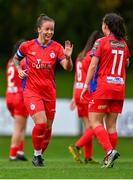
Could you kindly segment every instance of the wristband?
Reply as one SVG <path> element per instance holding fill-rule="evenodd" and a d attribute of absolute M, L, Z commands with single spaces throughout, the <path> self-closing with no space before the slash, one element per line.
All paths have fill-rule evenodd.
<path fill-rule="evenodd" d="M 84 89 L 88 89 L 88 84 L 86 82 L 83 87 Z"/>

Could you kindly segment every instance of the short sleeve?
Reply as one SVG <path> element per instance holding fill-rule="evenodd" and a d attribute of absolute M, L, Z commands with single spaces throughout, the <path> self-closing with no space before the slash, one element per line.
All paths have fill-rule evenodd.
<path fill-rule="evenodd" d="M 16 54 L 18 58 L 18 59 L 22 60 L 26 55 L 28 51 L 28 46 L 27 42 L 23 42 L 25 43 L 22 43 L 16 53 Z"/>
<path fill-rule="evenodd" d="M 64 49 L 63 46 L 59 45 L 57 57 L 58 61 L 60 62 L 64 59 L 65 59 Z"/>
<path fill-rule="evenodd" d="M 101 57 L 101 46 L 102 48 L 101 44 L 102 44 L 99 38 L 98 40 L 96 40 L 94 44 L 90 54 L 91 56 L 95 56 L 99 58 Z"/>

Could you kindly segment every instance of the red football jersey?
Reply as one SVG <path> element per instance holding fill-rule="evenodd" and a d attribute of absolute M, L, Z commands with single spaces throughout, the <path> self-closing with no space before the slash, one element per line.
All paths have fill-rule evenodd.
<path fill-rule="evenodd" d="M 33 91 L 41 98 L 47 101 L 55 101 L 56 94 L 55 79 L 55 66 L 58 59 L 59 63 L 61 60 L 65 59 L 65 56 L 63 51 L 63 47 L 58 43 L 52 40 L 49 42 L 47 46 L 41 45 L 36 38 L 32 40 L 26 42 L 21 45 L 17 52 L 17 55 L 20 60 L 24 57 L 26 57 L 27 63 L 27 72 L 28 76 L 26 78 L 25 88 L 24 92 L 25 96 L 28 92 L 28 90 L 32 90 Z"/>
<path fill-rule="evenodd" d="M 92 93 L 92 97 L 95 99 L 124 99 L 125 89 L 125 84 L 126 74 L 125 70 L 127 62 L 127 60 L 130 56 L 128 47 L 124 39 L 120 40 L 116 39 L 112 34 L 108 36 L 101 38 L 96 41 L 92 50 L 91 54 L 99 58 L 99 62 L 94 76 L 90 84 L 90 90 Z"/>
<path fill-rule="evenodd" d="M 77 103 L 80 102 L 80 95 L 81 93 L 85 82 L 88 69 L 88 68 L 90 64 L 91 59 L 90 54 L 90 50 L 83 59 L 79 61 L 79 60 L 76 59 L 76 67 L 75 78 L 74 93 L 75 102 Z M 84 103 L 88 103 L 89 99 L 89 93 L 87 92 L 84 97 Z"/>

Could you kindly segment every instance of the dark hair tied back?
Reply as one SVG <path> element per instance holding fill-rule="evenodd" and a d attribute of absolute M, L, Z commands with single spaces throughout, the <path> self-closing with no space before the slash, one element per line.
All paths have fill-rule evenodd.
<path fill-rule="evenodd" d="M 54 20 L 46 15 L 47 14 L 39 14 L 41 15 L 37 18 L 36 27 L 36 28 L 40 28 L 42 25 L 44 21 L 50 21 L 54 22 Z"/>

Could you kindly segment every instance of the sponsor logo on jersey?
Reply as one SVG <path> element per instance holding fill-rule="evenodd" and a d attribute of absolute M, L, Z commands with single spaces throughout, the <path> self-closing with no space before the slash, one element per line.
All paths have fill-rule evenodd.
<path fill-rule="evenodd" d="M 124 84 L 124 81 L 122 77 L 117 77 L 107 76 L 107 83 L 114 84 Z"/>
<path fill-rule="evenodd" d="M 35 104 L 31 104 L 30 107 L 31 110 L 35 110 L 35 106 L 36 108 Z"/>
<path fill-rule="evenodd" d="M 107 105 L 98 105 L 98 109 L 106 109 L 107 107 Z"/>
<path fill-rule="evenodd" d="M 37 62 L 36 63 L 32 63 L 32 67 L 38 69 L 44 69 L 51 70 L 52 68 L 52 64 L 48 63 L 50 62 L 46 63 L 42 63 L 41 60 L 42 59 L 37 59 Z"/>
<path fill-rule="evenodd" d="M 115 40 L 110 40 L 110 44 L 112 48 L 119 48 L 124 49 L 126 44 L 127 43 Z"/>

